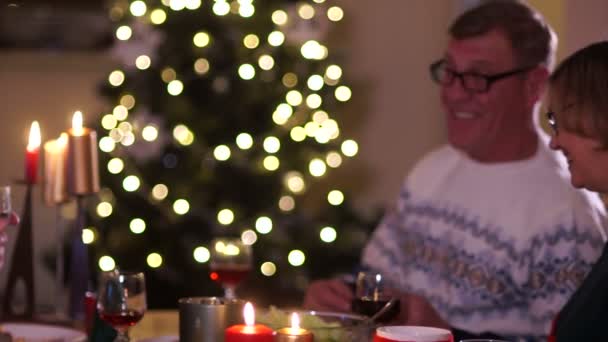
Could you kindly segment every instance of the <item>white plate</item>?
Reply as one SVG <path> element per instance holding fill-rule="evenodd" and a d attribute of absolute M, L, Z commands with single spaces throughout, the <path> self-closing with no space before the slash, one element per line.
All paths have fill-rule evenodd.
<path fill-rule="evenodd" d="M 179 341 L 179 337 L 177 336 L 172 336 L 166 335 L 168 336 L 163 336 L 151 338 L 148 338 L 139 340 L 139 342 L 177 342 Z"/>
<path fill-rule="evenodd" d="M 85 333 L 74 329 L 50 325 L 29 323 L 2 323 L 0 325 L 1 331 L 12 334 L 13 340 L 22 339 L 26 342 L 85 342 L 87 337 Z"/>

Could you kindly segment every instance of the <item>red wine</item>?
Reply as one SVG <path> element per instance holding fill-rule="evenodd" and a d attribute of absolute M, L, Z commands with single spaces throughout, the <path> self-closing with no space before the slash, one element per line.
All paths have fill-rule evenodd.
<path fill-rule="evenodd" d="M 237 286 L 249 273 L 252 268 L 248 265 L 213 265 L 212 263 L 210 278 L 215 281 L 230 286 Z"/>
<path fill-rule="evenodd" d="M 138 311 L 133 310 L 129 310 L 125 312 L 111 313 L 100 313 L 100 318 L 114 327 L 123 327 L 132 326 L 136 324 L 143 317 L 143 313 Z"/>
<path fill-rule="evenodd" d="M 372 316 L 382 308 L 391 298 L 379 298 L 375 300 L 369 297 L 361 297 L 353 300 L 352 305 L 352 310 L 356 313 L 367 316 Z M 377 321 L 383 323 L 387 323 L 394 319 L 399 314 L 400 306 L 400 302 L 397 298 L 395 305 L 377 319 Z"/>

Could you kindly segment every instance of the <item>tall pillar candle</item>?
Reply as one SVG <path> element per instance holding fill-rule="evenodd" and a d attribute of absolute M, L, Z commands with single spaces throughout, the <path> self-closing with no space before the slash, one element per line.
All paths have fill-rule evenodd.
<path fill-rule="evenodd" d="M 39 150 L 41 142 L 41 138 L 40 129 L 38 122 L 34 121 L 31 126 L 29 134 L 28 144 L 26 149 L 25 170 L 25 180 L 27 184 L 34 184 L 37 182 Z"/>
<path fill-rule="evenodd" d="M 68 132 L 68 193 L 75 195 L 87 195 L 95 193 L 99 191 L 99 175 L 98 164 L 97 141 L 96 132 L 83 126 L 83 122 L 82 113 L 78 111 L 73 115 L 72 127 Z"/>
<path fill-rule="evenodd" d="M 67 171 L 66 167 L 67 157 L 67 149 L 68 137 L 66 133 L 62 133 L 59 139 L 49 141 L 44 144 L 44 200 L 47 205 L 52 206 L 63 203 L 69 199 L 67 188 Z"/>

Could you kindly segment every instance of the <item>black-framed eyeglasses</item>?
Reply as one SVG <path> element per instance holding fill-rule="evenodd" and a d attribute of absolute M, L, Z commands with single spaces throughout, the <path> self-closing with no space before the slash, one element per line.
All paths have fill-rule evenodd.
<path fill-rule="evenodd" d="M 555 115 L 555 111 L 551 110 L 550 110 L 546 112 L 546 117 L 550 128 L 553 134 L 553 135 L 557 135 L 559 133 L 557 121 Z M 575 104 L 572 103 L 565 106 L 561 109 L 562 112 L 567 110 L 573 107 Z"/>
<path fill-rule="evenodd" d="M 458 72 L 448 67 L 447 62 L 443 59 L 430 64 L 430 71 L 432 79 L 437 83 L 441 85 L 448 86 L 452 84 L 455 79 L 459 79 L 462 86 L 466 91 L 474 93 L 483 93 L 488 91 L 493 83 L 499 80 L 515 75 L 529 71 L 535 68 L 537 66 L 529 67 L 519 68 L 505 72 L 491 75 L 486 75 L 473 72 Z"/>
<path fill-rule="evenodd" d="M 552 111 L 548 111 L 546 114 L 546 116 L 548 123 L 553 135 L 557 135 L 558 133 L 558 129 L 557 122 L 555 117 L 555 113 Z"/>

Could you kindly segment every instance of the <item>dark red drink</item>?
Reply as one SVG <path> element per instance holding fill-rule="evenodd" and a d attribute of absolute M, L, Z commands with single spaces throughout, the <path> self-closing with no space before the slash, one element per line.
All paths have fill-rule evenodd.
<path fill-rule="evenodd" d="M 375 301 L 374 298 L 368 297 L 361 297 L 353 300 L 352 304 L 352 308 L 353 312 L 363 315 L 368 316 L 372 316 L 382 308 L 391 299 L 385 297 L 377 298 Z M 395 304 L 386 312 L 377 319 L 377 322 L 387 323 L 394 319 L 399 314 L 400 306 L 400 301 L 397 299 Z"/>
<path fill-rule="evenodd" d="M 213 265 L 212 263 L 210 278 L 215 281 L 219 282 L 221 284 L 232 287 L 235 287 L 244 280 L 249 273 L 252 268 L 248 265 Z"/>
<path fill-rule="evenodd" d="M 123 327 L 129 327 L 135 325 L 143 317 L 143 313 L 138 311 L 133 310 L 129 310 L 125 312 L 111 313 L 100 313 L 101 319 L 108 323 L 116 328 Z"/>

